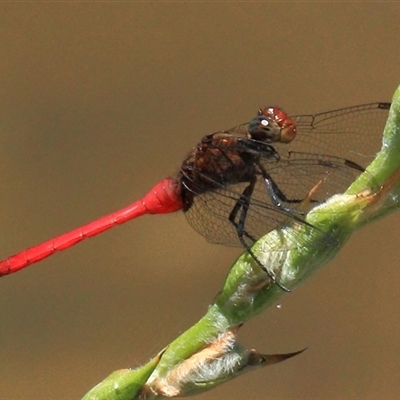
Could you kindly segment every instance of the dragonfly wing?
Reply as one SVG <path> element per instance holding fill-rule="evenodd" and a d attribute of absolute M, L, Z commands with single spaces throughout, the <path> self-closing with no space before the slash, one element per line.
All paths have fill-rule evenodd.
<path fill-rule="evenodd" d="M 249 201 L 249 206 L 247 212 L 243 208 L 244 202 L 241 196 L 244 190 L 250 183 L 242 183 L 218 188 L 196 196 L 190 209 L 185 214 L 191 226 L 202 235 L 211 243 L 222 244 L 228 246 L 243 247 L 242 243 L 239 239 L 237 225 L 239 222 L 241 214 L 245 212 L 243 223 L 243 239 L 245 244 L 250 247 L 257 240 L 267 233 L 274 229 L 288 225 L 292 226 L 297 225 L 307 225 L 312 229 L 316 229 L 307 224 L 300 215 L 297 216 L 292 213 L 273 205 L 268 196 L 264 182 L 262 178 L 258 177 L 253 193 Z M 238 203 L 242 205 L 233 222 L 230 219 L 232 211 Z M 291 235 L 295 235 L 295 229 Z"/>
<path fill-rule="evenodd" d="M 362 167 L 348 160 L 338 157 L 299 152 L 281 153 L 281 158 L 279 162 L 275 164 L 271 164 L 269 160 L 264 160 L 264 167 L 268 172 L 271 178 L 278 189 L 277 193 L 279 198 L 286 207 L 293 208 L 299 207 L 302 211 L 306 212 L 317 205 L 322 203 L 335 194 L 339 194 L 345 192 L 348 188 L 360 174 L 364 172 Z M 371 175 L 370 177 L 370 186 L 373 191 L 379 191 L 379 186 Z"/>
<path fill-rule="evenodd" d="M 370 103 L 336 110 L 313 115 L 301 115 L 291 117 L 295 123 L 297 128 L 297 133 L 296 138 L 285 148 L 294 151 L 325 154 L 352 160 L 365 168 L 372 160 L 381 147 L 381 136 L 388 114 L 390 103 Z"/>
<path fill-rule="evenodd" d="M 238 237 L 236 228 L 229 220 L 232 211 L 239 200 L 242 192 L 249 183 L 242 183 L 244 184 L 230 185 L 224 188 L 222 185 L 216 189 L 210 190 L 195 197 L 189 210 L 185 212 L 188 221 L 193 228 L 207 239 L 207 241 L 228 246 L 243 247 Z M 266 227 L 267 230 L 272 228 Z"/>

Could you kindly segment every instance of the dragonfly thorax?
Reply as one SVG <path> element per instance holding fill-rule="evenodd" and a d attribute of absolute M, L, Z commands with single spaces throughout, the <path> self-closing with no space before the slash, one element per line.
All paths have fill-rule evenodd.
<path fill-rule="evenodd" d="M 208 192 L 219 190 L 228 186 L 246 182 L 250 182 L 253 178 L 256 170 L 260 155 L 270 158 L 277 162 L 279 158 L 274 148 L 262 142 L 230 135 L 223 132 L 207 135 L 187 157 L 182 164 L 178 177 L 181 188 L 181 195 L 184 205 L 184 211 L 187 211 L 191 206 L 195 197 Z"/>

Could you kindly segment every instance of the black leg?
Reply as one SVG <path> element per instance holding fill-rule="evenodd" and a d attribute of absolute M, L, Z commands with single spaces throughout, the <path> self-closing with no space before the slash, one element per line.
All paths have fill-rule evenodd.
<path fill-rule="evenodd" d="M 260 267 L 277 286 L 284 291 L 289 292 L 291 291 L 277 281 L 275 275 L 264 266 L 258 259 L 252 251 L 245 241 L 244 237 L 246 237 L 254 243 L 257 240 L 251 236 L 245 229 L 245 224 L 248 211 L 250 204 L 250 199 L 255 187 L 256 179 L 256 175 L 254 177 L 247 187 L 244 190 L 238 201 L 236 203 L 229 216 L 229 221 L 232 223 L 236 230 L 239 240 L 244 248 L 245 248 Z M 235 221 L 238 214 L 240 212 L 238 222 Z"/>
<path fill-rule="evenodd" d="M 268 172 L 264 169 L 262 165 L 257 165 L 260 169 L 269 196 L 273 204 L 277 207 L 285 211 L 299 215 L 304 215 L 304 212 L 297 210 L 297 209 L 285 206 L 283 203 L 287 203 L 298 204 L 305 200 L 303 199 L 291 199 L 286 196 L 275 182 Z M 317 203 L 317 200 L 310 199 L 309 201 L 312 203 Z"/>
<path fill-rule="evenodd" d="M 244 228 L 245 226 L 245 222 L 250 203 L 250 199 L 254 189 L 256 181 L 255 175 L 254 177 L 247 187 L 244 190 L 238 201 L 236 203 L 229 216 L 229 220 L 234 226 L 237 232 L 239 239 L 244 236 L 248 238 L 254 243 L 257 239 L 253 238 L 250 234 L 246 232 Z M 236 218 L 239 212 L 239 219 L 236 223 Z M 244 247 L 248 247 L 247 245 Z"/>

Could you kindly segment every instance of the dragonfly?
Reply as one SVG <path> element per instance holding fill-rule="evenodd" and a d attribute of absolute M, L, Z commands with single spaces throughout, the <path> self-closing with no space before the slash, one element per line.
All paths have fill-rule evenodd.
<path fill-rule="evenodd" d="M 267 233 L 286 224 L 308 224 L 305 219 L 307 212 L 333 195 L 345 191 L 357 176 L 361 174 L 380 148 L 380 136 L 387 118 L 390 102 L 375 102 L 314 114 L 289 116 L 279 107 L 262 107 L 253 119 L 230 129 L 205 135 L 184 160 L 176 177 L 164 178 L 140 199 L 120 210 L 9 257 L 0 262 L 0 276 L 11 274 L 122 223 L 147 214 L 161 214 L 183 211 L 190 225 L 211 243 L 245 248 L 275 284 L 284 290 L 289 291 L 286 287 L 279 283 L 274 274 L 260 262 L 251 250 L 253 243 Z"/>

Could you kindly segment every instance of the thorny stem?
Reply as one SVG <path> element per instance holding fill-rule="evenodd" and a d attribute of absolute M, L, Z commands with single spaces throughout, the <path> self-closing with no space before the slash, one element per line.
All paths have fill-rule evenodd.
<path fill-rule="evenodd" d="M 246 350 L 236 342 L 236 333 L 241 324 L 250 319 L 272 304 L 285 293 L 264 274 L 249 253 L 245 252 L 233 265 L 220 292 L 216 297 L 203 318 L 175 340 L 162 352 L 144 366 L 135 370 L 126 369 L 114 372 L 85 395 L 83 400 L 130 400 L 140 398 L 157 398 L 192 395 L 212 388 L 237 376 L 250 369 L 282 361 L 299 352 L 282 355 L 264 355 L 252 350 Z M 271 269 L 284 286 L 293 289 L 328 261 L 332 259 L 356 229 L 399 208 L 400 204 L 400 86 L 395 92 L 387 124 L 384 131 L 382 148 L 368 168 L 369 174 L 362 174 L 344 194 L 335 196 L 309 212 L 306 219 L 313 227 L 305 225 L 294 225 L 272 231 L 259 240 L 252 249 L 257 258 Z M 370 178 L 371 174 L 382 189 L 371 191 Z"/>

